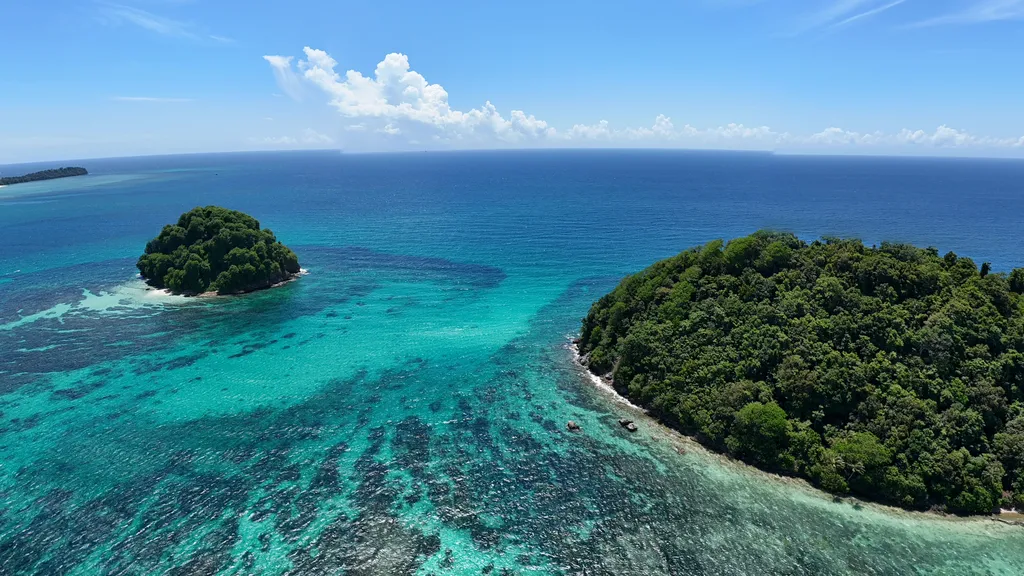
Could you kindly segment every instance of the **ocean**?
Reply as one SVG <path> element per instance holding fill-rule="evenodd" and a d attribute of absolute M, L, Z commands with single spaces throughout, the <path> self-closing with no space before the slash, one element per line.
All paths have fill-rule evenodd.
<path fill-rule="evenodd" d="M 67 164 L 87 167 L 89 176 L 0 187 L 0 574 L 211 574 L 660 575 L 1023 574 L 1024 530 L 987 519 L 958 520 L 843 501 L 709 453 L 662 428 L 597 386 L 575 365 L 568 345 L 590 305 L 626 275 L 691 246 L 771 227 L 811 239 L 827 235 L 935 246 L 1005 271 L 1023 265 L 1024 161 L 781 156 L 756 153 L 596 150 L 352 155 L 333 152 L 255 153 L 130 158 L 0 167 L 8 175 Z M 248 212 L 295 251 L 308 275 L 279 288 L 235 298 L 188 299 L 147 292 L 133 265 L 149 239 L 189 208 L 213 204 Z M 641 430 L 631 435 L 616 424 L 623 415 L 638 420 Z M 565 430 L 568 419 L 581 424 L 578 434 Z"/>

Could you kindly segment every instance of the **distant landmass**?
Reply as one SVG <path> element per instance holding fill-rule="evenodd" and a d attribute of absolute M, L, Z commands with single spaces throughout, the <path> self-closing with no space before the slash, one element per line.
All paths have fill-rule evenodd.
<path fill-rule="evenodd" d="M 630 277 L 594 304 L 583 323 L 579 344 L 580 359 L 593 373 L 611 379 L 616 390 L 664 421 L 710 446 L 765 469 L 803 477 L 830 493 L 855 495 L 908 508 L 941 510 L 959 514 L 988 514 L 1003 508 L 1024 509 L 1024 269 L 992 274 L 986 262 L 979 268 L 971 259 L 904 244 L 863 245 L 860 241 L 833 238 L 807 243 L 792 235 L 762 232 L 746 237 L 693 248 Z"/>
<path fill-rule="evenodd" d="M 176 224 L 165 226 L 159 235 L 147 244 L 144 255 L 139 258 L 137 266 L 146 282 L 154 287 L 185 295 L 198 295 L 206 293 L 239 294 L 270 287 L 295 277 L 301 270 L 294 252 L 278 241 L 270 229 L 262 229 L 256 219 L 244 213 L 215 206 L 199 207 L 181 215 Z"/>
<path fill-rule="evenodd" d="M 61 178 L 77 176 L 87 175 L 88 171 L 84 168 L 80 167 L 63 167 L 59 168 L 41 171 L 15 177 L 0 177 L 0 186 Z"/>

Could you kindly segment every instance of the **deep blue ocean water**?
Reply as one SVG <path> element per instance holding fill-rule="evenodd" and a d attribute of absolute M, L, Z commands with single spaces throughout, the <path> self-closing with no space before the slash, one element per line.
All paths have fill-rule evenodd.
<path fill-rule="evenodd" d="M 697 244 L 775 227 L 809 239 L 830 235 L 910 242 L 992 263 L 997 271 L 1023 266 L 1024 161 L 797 157 L 758 154 L 639 151 L 546 151 L 367 155 L 328 153 L 224 154 L 80 161 L 90 176 L 0 188 L 0 574 L 1024 574 L 1024 530 L 985 520 L 960 521 L 833 501 L 799 483 L 780 480 L 707 453 L 640 416 L 582 375 L 566 346 L 590 304 L 629 273 Z M 136 280 L 135 260 L 149 238 L 187 209 L 210 203 L 249 212 L 297 252 L 309 274 L 284 287 L 239 298 L 187 299 L 156 295 Z M 641 419 L 641 432 L 629 436 L 615 422 L 624 413 Z M 0 166 L 9 175 L 55 166 Z M 569 418 L 583 425 L 580 435 L 564 431 Z"/>

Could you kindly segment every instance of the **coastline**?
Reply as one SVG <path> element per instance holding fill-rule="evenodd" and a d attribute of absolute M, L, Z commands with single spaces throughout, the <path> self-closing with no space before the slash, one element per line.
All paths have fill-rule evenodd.
<path fill-rule="evenodd" d="M 283 286 L 300 278 L 309 274 L 308 269 L 300 268 L 299 272 L 290 275 L 285 279 L 276 283 L 261 287 L 256 289 L 226 294 L 220 294 L 214 291 L 205 292 L 189 296 L 174 294 L 167 289 L 156 288 L 147 284 L 148 288 L 148 293 L 157 296 L 179 296 L 187 298 L 209 298 L 222 297 L 239 296 Z M 137 277 L 145 281 L 139 274 Z"/>
<path fill-rule="evenodd" d="M 627 398 L 618 393 L 615 389 L 611 378 L 599 376 L 590 371 L 579 351 L 579 343 L 572 339 L 569 344 L 569 348 L 573 354 L 573 360 L 576 365 L 595 387 L 610 395 L 613 400 L 617 402 L 625 405 L 644 414 L 656 422 L 649 414 L 647 410 L 630 402 Z"/>
<path fill-rule="evenodd" d="M 775 482 L 804 490 L 813 494 L 824 500 L 847 503 L 855 506 L 866 507 L 892 514 L 918 515 L 928 518 L 959 522 L 970 522 L 985 521 L 1024 528 L 1024 513 L 1002 508 L 998 514 L 984 515 L 960 516 L 932 510 L 912 510 L 861 499 L 855 496 L 838 496 L 817 488 L 805 479 L 795 476 L 786 476 L 764 470 L 707 447 L 696 439 L 666 425 L 653 416 L 645 409 L 632 403 L 615 389 L 611 378 L 599 376 L 591 372 L 579 352 L 579 345 L 575 337 L 570 337 L 569 343 L 566 347 L 571 351 L 573 363 L 593 386 L 605 395 L 612 395 L 611 399 L 640 413 L 649 427 L 670 443 L 674 443 L 678 453 L 696 449 L 706 456 L 714 458 L 723 464 L 768 478 Z"/>
<path fill-rule="evenodd" d="M 88 175 L 88 171 L 84 168 L 80 167 L 62 167 L 60 168 L 44 170 L 18 176 L 0 178 L 0 187 L 4 186 L 69 178 Z"/>

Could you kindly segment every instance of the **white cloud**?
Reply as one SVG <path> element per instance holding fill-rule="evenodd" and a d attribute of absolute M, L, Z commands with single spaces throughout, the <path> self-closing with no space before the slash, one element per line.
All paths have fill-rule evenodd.
<path fill-rule="evenodd" d="M 203 42 L 211 41 L 222 44 L 234 43 L 233 39 L 221 35 L 201 33 L 195 25 L 163 16 L 134 7 L 113 3 L 99 2 L 97 20 L 104 25 L 117 26 L 124 24 L 129 24 L 163 36 L 180 38 Z"/>
<path fill-rule="evenodd" d="M 306 47 L 305 58 L 294 65 L 291 57 L 265 56 L 283 89 L 289 90 L 291 79 L 302 79 L 327 95 L 330 104 L 345 118 L 353 122 L 344 129 L 349 132 L 371 131 L 388 137 L 407 136 L 410 143 L 424 141 L 455 146 L 504 146 L 557 145 L 572 141 L 608 142 L 624 140 L 638 144 L 688 140 L 691 145 L 730 141 L 747 140 L 771 146 L 781 135 L 766 127 L 751 127 L 735 124 L 703 130 L 687 125 L 677 131 L 668 116 L 657 116 L 653 127 L 615 129 L 605 120 L 592 125 L 578 124 L 565 132 L 560 132 L 543 120 L 519 110 L 511 110 L 506 118 L 491 102 L 466 111 L 454 109 L 449 104 L 447 91 L 438 84 L 431 84 L 419 73 L 411 69 L 407 55 L 390 53 L 376 67 L 371 77 L 351 69 L 341 75 L 336 69 L 337 63 L 327 52 Z"/>
<path fill-rule="evenodd" d="M 296 101 L 301 101 L 304 93 L 302 83 L 300 79 L 296 74 L 291 65 L 293 57 L 289 56 L 288 57 L 272 55 L 262 56 L 270 65 L 277 83 L 281 90 Z"/>
<path fill-rule="evenodd" d="M 831 23 L 864 6 L 871 3 L 873 0 L 835 0 L 820 10 L 805 17 L 803 22 L 804 28 L 809 29 L 814 28 Z"/>
<path fill-rule="evenodd" d="M 303 131 L 302 142 L 308 144 L 330 144 L 334 142 L 334 139 L 329 136 L 320 133 L 308 128 Z"/>
<path fill-rule="evenodd" d="M 578 138 L 594 140 L 603 139 L 609 139 L 611 135 L 608 121 L 602 120 L 594 125 L 584 125 L 578 124 L 573 126 L 568 135 L 568 138 L 573 139 Z"/>
<path fill-rule="evenodd" d="M 788 135 L 778 133 L 766 126 L 756 127 L 748 127 L 742 124 L 731 123 L 725 126 L 702 131 L 693 127 L 688 125 L 683 128 L 689 129 L 688 132 L 694 135 L 702 135 L 710 138 L 713 140 L 752 140 L 766 142 L 780 142 L 786 139 Z"/>
<path fill-rule="evenodd" d="M 293 136 L 278 136 L 256 137 L 249 138 L 249 143 L 264 146 L 276 146 L 293 147 L 301 145 L 306 146 L 321 147 L 334 143 L 334 139 L 327 135 L 319 133 L 312 129 L 308 128 L 303 130 L 301 135 L 297 137 Z"/>
<path fill-rule="evenodd" d="M 977 0 L 965 9 L 914 23 L 910 27 L 926 27 L 942 25 L 965 24 L 975 24 L 1006 20 L 1024 20 L 1024 0 Z"/>
<path fill-rule="evenodd" d="M 931 132 L 905 129 L 895 133 L 853 131 L 832 127 L 806 136 L 796 135 L 766 126 L 753 126 L 737 123 L 701 128 L 688 123 L 679 125 L 666 115 L 658 115 L 650 127 L 615 127 L 605 119 L 593 124 L 578 123 L 566 130 L 557 129 L 546 121 L 520 110 L 511 110 L 506 117 L 489 100 L 476 109 L 460 110 L 451 107 L 447 91 L 440 84 L 432 84 L 411 68 L 407 55 L 390 53 L 378 64 L 370 77 L 352 69 L 342 74 L 336 70 L 337 62 L 325 52 L 307 47 L 303 50 L 306 58 L 293 64 L 293 57 L 265 56 L 283 90 L 300 90 L 302 84 L 318 89 L 341 117 L 346 149 L 393 149 L 397 147 L 462 148 L 540 147 L 555 146 L 614 146 L 757 149 L 766 150 L 820 148 L 887 148 L 896 147 L 934 148 L 1024 148 L 1024 138 L 999 138 L 981 137 L 943 125 Z M 325 144 L 334 142 L 328 137 L 307 131 L 295 143 Z M 848 1 L 846 7 L 863 3 Z"/>
<path fill-rule="evenodd" d="M 255 144 L 293 146 L 299 142 L 294 138 L 289 136 L 273 137 L 269 136 L 260 138 L 254 137 L 249 139 L 249 142 Z"/>
<path fill-rule="evenodd" d="M 818 133 L 813 134 L 804 140 L 808 143 L 832 146 L 839 145 L 865 145 L 878 144 L 885 138 L 884 134 L 878 132 L 869 134 L 862 134 L 857 132 L 844 130 L 837 127 L 830 127 Z"/>
<path fill-rule="evenodd" d="M 834 127 L 813 135 L 802 141 L 806 144 L 817 144 L 829 146 L 908 146 L 932 148 L 1012 148 L 1024 142 L 1024 138 L 997 138 L 977 136 L 942 124 L 932 132 L 904 129 L 894 134 L 879 132 L 863 134 Z"/>
<path fill-rule="evenodd" d="M 907 0 L 895 0 L 885 4 L 881 5 L 847 17 L 830 25 L 829 28 L 832 29 L 842 27 L 873 16 L 891 9 L 904 3 Z"/>
<path fill-rule="evenodd" d="M 804 16 L 796 25 L 795 29 L 791 30 L 791 35 L 796 35 L 825 27 L 841 26 L 847 21 L 851 22 L 861 18 L 860 14 L 866 14 L 876 10 L 880 0 L 833 0 L 820 9 Z"/>
<path fill-rule="evenodd" d="M 346 118 L 378 120 L 378 131 L 391 135 L 406 133 L 425 136 L 441 141 L 486 142 L 495 140 L 509 144 L 540 140 L 548 136 L 550 131 L 547 123 L 521 111 L 513 110 L 507 119 L 488 101 L 481 107 L 464 111 L 453 109 L 448 102 L 448 93 L 439 84 L 431 84 L 420 74 L 412 70 L 405 54 L 390 53 L 377 66 L 371 78 L 351 69 L 342 76 L 335 69 L 337 62 L 325 52 L 306 47 L 304 51 L 307 58 L 296 65 L 303 79 L 328 95 L 330 105 Z M 271 62 L 276 74 L 294 73 L 290 60 L 279 58 Z"/>
<path fill-rule="evenodd" d="M 129 23 L 158 34 L 166 36 L 190 38 L 196 39 L 196 35 L 188 24 L 158 15 L 133 7 L 115 4 L 105 4 L 100 7 L 101 20 L 106 23 L 113 24 Z"/>

